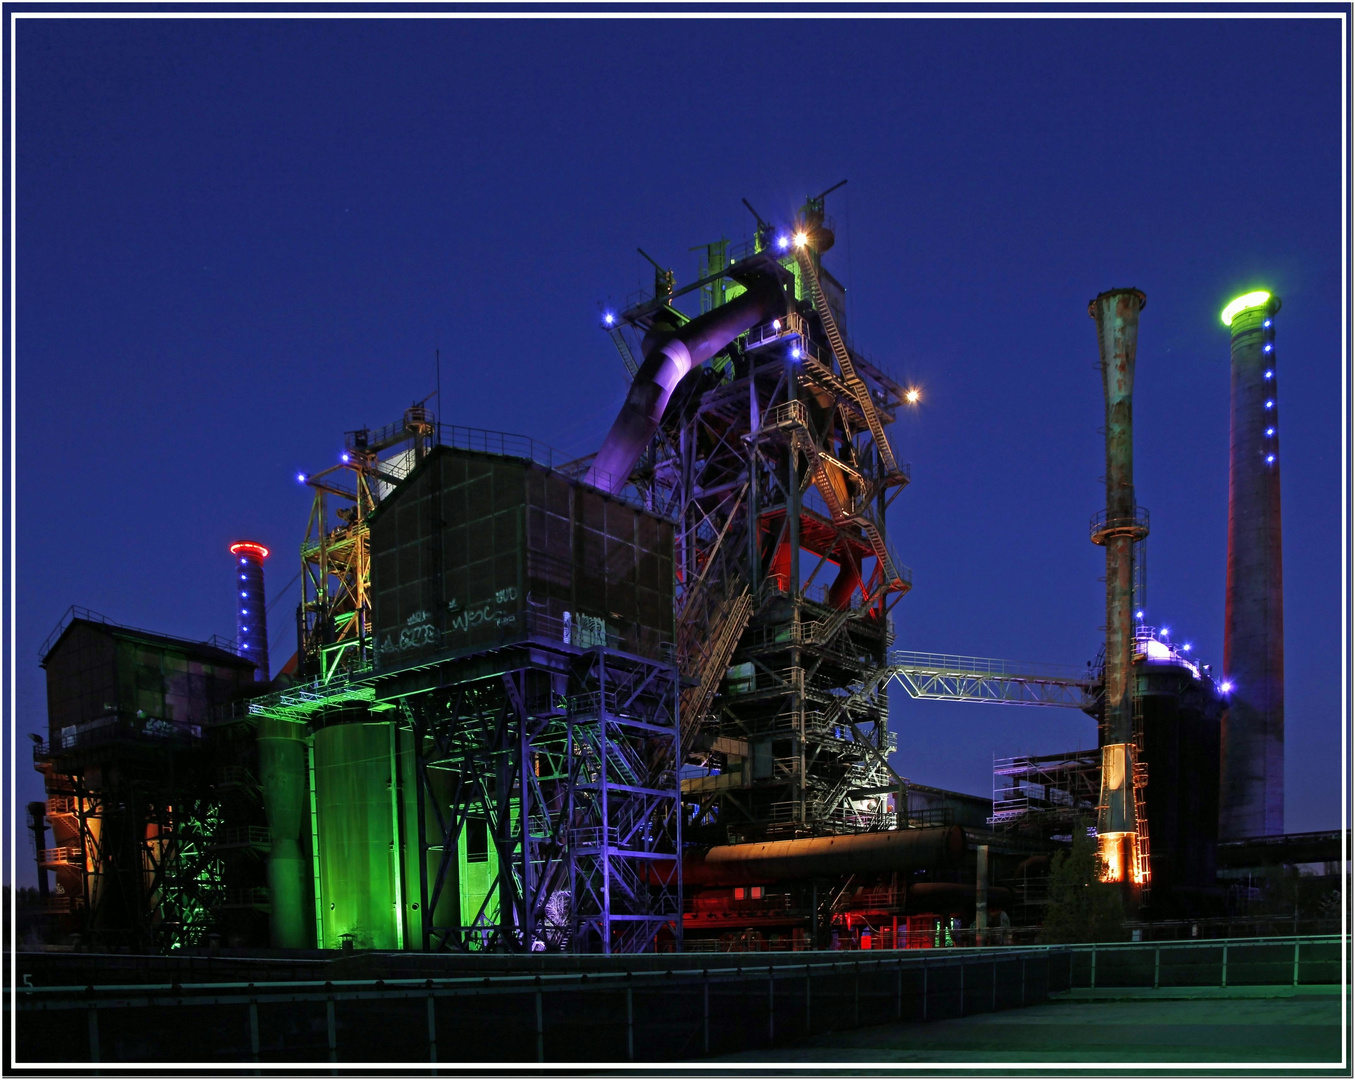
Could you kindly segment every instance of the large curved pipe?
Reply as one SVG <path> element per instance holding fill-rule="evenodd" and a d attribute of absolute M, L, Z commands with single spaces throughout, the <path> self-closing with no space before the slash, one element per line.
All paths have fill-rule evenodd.
<path fill-rule="evenodd" d="M 630 473 L 657 430 L 672 393 L 682 379 L 751 327 L 785 313 L 787 302 L 783 288 L 777 280 L 767 275 L 750 280 L 747 293 L 689 322 L 673 333 L 645 343 L 645 356 L 623 406 L 584 481 L 605 491 L 617 491 L 628 481 Z"/>

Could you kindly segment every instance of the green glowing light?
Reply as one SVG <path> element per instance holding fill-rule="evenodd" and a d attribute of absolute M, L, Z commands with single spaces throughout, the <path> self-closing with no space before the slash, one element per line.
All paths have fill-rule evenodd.
<path fill-rule="evenodd" d="M 1246 310 L 1263 306 L 1271 299 L 1271 293 L 1264 290 L 1258 290 L 1241 295 L 1229 303 L 1223 310 L 1221 314 L 1222 323 L 1226 326 L 1230 326 L 1235 316 Z"/>

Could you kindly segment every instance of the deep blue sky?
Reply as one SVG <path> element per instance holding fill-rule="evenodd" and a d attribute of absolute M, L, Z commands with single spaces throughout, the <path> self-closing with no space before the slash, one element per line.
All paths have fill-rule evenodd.
<path fill-rule="evenodd" d="M 345 429 L 386 424 L 434 389 L 434 349 L 442 349 L 443 421 L 530 434 L 572 453 L 596 450 L 626 390 L 623 366 L 596 323 L 599 301 L 620 301 L 651 278 L 637 244 L 693 279 L 697 243 L 750 234 L 740 196 L 777 221 L 844 176 L 851 182 L 828 199 L 840 240 L 826 263 L 849 287 L 849 330 L 856 342 L 924 390 L 923 407 L 894 426 L 893 443 L 914 477 L 890 514 L 895 544 L 916 580 L 895 614 L 900 647 L 1080 665 L 1095 654 L 1104 613 L 1102 552 L 1087 541 L 1087 518 L 1103 504 L 1102 400 L 1089 298 L 1113 286 L 1146 290 L 1135 397 L 1138 500 L 1151 510 L 1149 616 L 1221 666 L 1228 456 L 1228 336 L 1217 315 L 1231 295 L 1260 284 L 1278 291 L 1287 641 L 1287 819 L 1290 831 L 1340 824 L 1341 99 L 1340 24 L 1336 20 L 650 21 L 21 21 L 17 27 L 17 638 L 20 801 L 41 796 L 23 734 L 46 728 L 39 645 L 72 602 L 133 625 L 194 637 L 234 634 L 229 541 L 246 536 L 269 544 L 271 597 L 293 578 L 310 500 L 293 475 L 334 464 Z M 1075 711 L 914 703 L 894 692 L 899 770 L 917 782 L 988 793 L 993 756 L 1095 745 L 1094 724 Z M 274 667 L 290 656 L 295 589 L 274 611 Z"/>

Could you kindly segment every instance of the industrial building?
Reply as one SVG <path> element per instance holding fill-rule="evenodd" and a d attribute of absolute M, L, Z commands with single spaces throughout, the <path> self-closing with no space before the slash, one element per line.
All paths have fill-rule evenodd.
<path fill-rule="evenodd" d="M 846 334 L 844 290 L 823 260 L 834 244 L 828 189 L 779 227 L 758 216 L 750 244 L 709 243 L 693 283 L 656 263 L 653 289 L 601 319 L 633 386 L 598 453 L 572 460 L 529 438 L 440 424 L 421 403 L 385 429 L 349 431 L 340 464 L 302 478 L 314 497 L 300 552 L 303 589 L 293 659 L 269 677 L 263 544 L 230 545 L 239 610 L 235 643 L 195 643 L 127 628 L 75 609 L 41 651 L 48 682 L 49 734 L 34 750 L 49 796 L 31 812 L 56 933 L 145 950 L 201 947 L 607 953 L 929 947 L 1036 935 L 1050 856 L 1092 822 L 1105 880 L 1120 882 L 1144 918 L 1224 914 L 1228 891 L 1215 877 L 1217 838 L 1278 833 L 1282 743 L 1278 489 L 1273 422 L 1273 301 L 1268 294 L 1232 312 L 1235 426 L 1228 596 L 1231 686 L 1141 619 L 1149 515 L 1135 503 L 1131 398 L 1141 291 L 1116 289 L 1092 300 L 1106 396 L 1106 507 L 1092 518 L 1091 539 L 1106 549 L 1107 628 L 1099 661 L 1072 673 L 895 648 L 891 614 L 913 582 L 890 540 L 886 513 L 911 478 L 888 431 L 917 395 L 855 349 Z M 1097 749 L 997 762 L 992 801 L 911 782 L 893 768 L 887 691 L 895 683 L 915 698 L 1081 709 L 1098 723 Z"/>

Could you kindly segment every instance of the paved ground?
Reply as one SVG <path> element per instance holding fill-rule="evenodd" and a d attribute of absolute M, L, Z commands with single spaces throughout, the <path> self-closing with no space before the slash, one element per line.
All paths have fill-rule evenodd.
<path fill-rule="evenodd" d="M 1111 993 L 1094 996 L 1086 992 L 1050 1004 L 926 1024 L 907 1023 L 822 1035 L 792 1047 L 724 1056 L 715 1060 L 852 1067 L 872 1063 L 960 1063 L 991 1066 L 1034 1064 L 1198 1063 L 1276 1066 L 1285 1063 L 1340 1066 L 1343 999 L 1336 987 L 1299 987 L 1297 991 L 1243 988 L 1235 991 Z"/>

